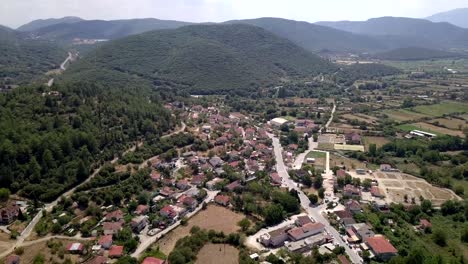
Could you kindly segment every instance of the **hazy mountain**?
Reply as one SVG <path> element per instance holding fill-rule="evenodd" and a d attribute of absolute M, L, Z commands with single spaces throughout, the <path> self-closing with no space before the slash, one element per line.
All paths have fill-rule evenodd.
<path fill-rule="evenodd" d="M 22 32 L 29 31 L 33 31 L 49 26 L 59 24 L 66 24 L 75 23 L 81 21 L 83 21 L 83 19 L 76 17 L 68 16 L 70 17 L 66 17 L 55 19 L 54 18 L 48 19 L 43 19 L 35 20 L 19 27 L 16 29 L 19 31 L 24 31 Z"/>
<path fill-rule="evenodd" d="M 57 68 L 61 61 L 65 60 L 66 53 L 63 49 L 47 41 L 24 39 L 21 34 L 11 29 L 4 27 L 0 27 L 0 57 L 0 79 L 7 77 L 12 79 L 14 84 L 21 82 L 26 82 L 31 80 L 51 69 Z"/>
<path fill-rule="evenodd" d="M 50 39 L 62 41 L 69 41 L 75 38 L 94 39 L 114 39 L 145 32 L 153 30 L 177 28 L 191 23 L 167 20 L 161 20 L 150 18 L 147 19 L 114 20 L 113 21 L 91 20 L 82 21 L 70 24 L 66 23 L 57 24 L 38 29 L 34 33 L 38 36 L 45 39 Z"/>
<path fill-rule="evenodd" d="M 248 25 L 235 24 L 231 25 L 217 25 L 194 25 L 172 30 L 162 30 L 149 32 L 110 42 L 96 50 L 93 55 L 85 58 L 72 66 L 67 72 L 65 77 L 70 80 L 94 79 L 98 80 L 111 79 L 124 80 L 126 76 L 132 78 L 132 82 L 139 82 L 151 83 L 163 89 L 178 88 L 194 93 L 200 94 L 256 91 L 260 88 L 279 82 L 280 80 L 305 76 L 314 76 L 320 73 L 333 72 L 338 68 L 289 41 L 279 37 L 261 28 Z M 125 85 L 119 81 L 110 85 Z"/>
<path fill-rule="evenodd" d="M 358 34 L 370 35 L 382 41 L 387 42 L 389 46 L 396 48 L 422 45 L 427 48 L 447 49 L 452 48 L 468 48 L 468 30 L 446 23 L 436 23 L 422 19 L 386 17 L 376 18 L 365 21 L 318 22 L 317 24 Z"/>
<path fill-rule="evenodd" d="M 356 51 L 360 52 L 365 51 L 385 50 L 384 44 L 379 41 L 368 36 L 354 34 L 348 32 L 310 23 L 278 18 L 259 18 L 257 19 L 229 21 L 225 23 L 245 23 L 261 27 L 277 35 L 288 39 L 300 46 L 310 51 L 316 52 L 325 49 L 342 52 L 345 51 Z"/>
<path fill-rule="evenodd" d="M 401 48 L 385 52 L 374 54 L 372 57 L 385 60 L 421 60 L 434 59 L 449 58 L 460 57 L 461 55 L 456 53 L 439 50 L 428 49 L 419 47 L 409 47 L 407 48 Z"/>
<path fill-rule="evenodd" d="M 445 12 L 438 13 L 428 17 L 426 19 L 431 21 L 434 22 L 447 22 L 460 27 L 467 28 L 468 28 L 468 8 L 459 8 L 461 9 L 456 9 Z"/>

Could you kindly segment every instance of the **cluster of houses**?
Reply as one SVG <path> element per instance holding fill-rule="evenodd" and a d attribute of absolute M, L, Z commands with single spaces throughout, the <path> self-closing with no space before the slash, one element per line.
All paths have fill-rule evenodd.
<path fill-rule="evenodd" d="M 337 224 L 345 231 L 344 240 L 352 247 L 359 251 L 368 251 L 371 258 L 376 258 L 385 261 L 398 254 L 397 249 L 383 235 L 375 234 L 371 226 L 366 223 L 357 223 L 355 219 L 355 215 L 364 212 L 361 203 L 357 200 L 360 200 L 363 191 L 360 187 L 350 184 L 346 184 L 341 191 L 342 198 L 348 198 L 344 204 L 344 209 L 333 211 L 332 215 L 336 218 Z M 389 206 L 382 198 L 385 196 L 378 186 L 376 182 L 373 182 L 369 190 L 371 195 L 376 199 L 371 203 L 377 210 L 384 211 L 389 211 Z M 346 177 L 346 171 L 341 169 L 336 171 L 336 178 L 342 178 Z M 391 165 L 383 164 L 382 169 L 392 170 Z"/>
<path fill-rule="evenodd" d="M 259 242 L 263 244 L 265 247 L 276 248 L 284 246 L 290 252 L 302 253 L 310 250 L 315 246 L 323 245 L 332 241 L 332 238 L 326 233 L 324 225 L 311 219 L 306 215 L 302 216 L 298 216 L 293 225 L 288 225 L 264 234 L 259 238 Z"/>

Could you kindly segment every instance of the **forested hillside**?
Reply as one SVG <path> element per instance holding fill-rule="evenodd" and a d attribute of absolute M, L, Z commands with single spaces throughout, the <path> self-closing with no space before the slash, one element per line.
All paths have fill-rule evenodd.
<path fill-rule="evenodd" d="M 69 16 L 71 17 L 65 17 L 57 19 L 52 18 L 48 19 L 40 19 L 32 21 L 17 28 L 18 31 L 22 31 L 24 32 L 38 30 L 38 29 L 57 24 L 69 24 L 79 22 L 84 20 L 78 17 L 73 17 Z"/>
<path fill-rule="evenodd" d="M 4 79 L 6 77 L 11 78 L 13 84 L 20 83 L 25 83 L 50 70 L 58 68 L 60 64 L 66 57 L 66 51 L 60 47 L 48 41 L 31 40 L 27 40 L 22 37 L 15 31 L 4 27 L 0 27 L 0 79 Z"/>
<path fill-rule="evenodd" d="M 89 79 L 95 81 L 110 80 L 112 85 L 132 86 L 137 85 L 153 85 L 163 90 L 174 88 L 192 93 L 202 94 L 221 93 L 248 93 L 290 78 L 312 77 L 318 74 L 333 72 L 337 67 L 308 52 L 285 39 L 280 38 L 265 30 L 254 26 L 235 24 L 237 25 L 204 25 L 188 26 L 173 30 L 154 31 L 111 42 L 91 53 L 84 59 L 72 66 L 64 78 L 70 80 Z"/>
<path fill-rule="evenodd" d="M 109 89 L 89 83 L 75 83 L 71 85 L 53 86 L 52 90 L 57 90 L 60 94 L 50 93 L 43 87 L 18 88 L 8 93 L 0 93 L 0 165 L 0 186 L 7 187 L 23 196 L 44 201 L 50 201 L 74 185 L 85 180 L 93 170 L 90 169 L 105 161 L 109 161 L 130 146 L 129 142 L 134 142 L 145 135 L 158 136 L 172 127 L 174 122 L 169 112 L 162 107 L 156 94 L 150 90 L 142 89 Z"/>

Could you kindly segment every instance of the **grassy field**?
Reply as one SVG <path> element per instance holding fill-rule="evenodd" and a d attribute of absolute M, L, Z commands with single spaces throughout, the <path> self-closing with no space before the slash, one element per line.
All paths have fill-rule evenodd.
<path fill-rule="evenodd" d="M 468 112 L 468 104 L 461 103 L 457 102 L 452 102 L 449 101 L 441 103 L 432 105 L 423 105 L 417 106 L 411 109 L 419 113 L 427 115 L 436 117 L 441 116 L 445 114 L 458 113 L 464 113 Z"/>
<path fill-rule="evenodd" d="M 401 125 L 397 126 L 397 128 L 407 132 L 409 132 L 413 130 L 418 130 L 426 132 L 435 134 L 440 136 L 442 133 L 425 128 L 422 127 L 414 124 L 403 124 L 405 125 Z"/>
<path fill-rule="evenodd" d="M 326 153 L 322 152 L 314 151 L 309 152 L 306 156 L 306 158 L 326 158 Z"/>
<path fill-rule="evenodd" d="M 450 129 L 442 127 L 439 127 L 431 124 L 421 122 L 413 124 L 414 125 L 421 128 L 418 130 L 427 130 L 434 131 L 434 133 L 444 134 L 454 136 L 458 136 L 463 137 L 464 135 L 464 133 L 462 131 L 458 130 Z"/>
<path fill-rule="evenodd" d="M 418 120 L 422 118 L 428 117 L 428 115 L 423 114 L 414 112 L 406 109 L 400 109 L 396 110 L 387 110 L 382 112 L 390 117 L 388 118 L 398 121 L 407 121 Z"/>
<path fill-rule="evenodd" d="M 195 264 L 216 264 L 220 263 L 227 264 L 236 264 L 240 261 L 238 261 L 239 250 L 231 245 L 225 244 L 215 244 L 209 243 L 202 248 L 198 254 Z"/>
<path fill-rule="evenodd" d="M 347 145 L 335 144 L 334 147 L 335 150 L 343 150 L 356 151 L 360 151 L 364 152 L 365 150 L 364 146 L 362 145 Z"/>
<path fill-rule="evenodd" d="M 438 122 L 439 124 L 444 126 L 450 129 L 459 130 L 463 130 L 463 128 L 468 126 L 467 122 L 468 121 L 455 118 L 440 118 L 429 121 L 432 123 Z"/>
<path fill-rule="evenodd" d="M 366 136 L 362 138 L 365 146 L 365 149 L 368 150 L 370 144 L 375 144 L 377 147 L 381 147 L 387 143 L 388 143 L 391 141 L 384 137 L 376 137 L 370 136 Z"/>

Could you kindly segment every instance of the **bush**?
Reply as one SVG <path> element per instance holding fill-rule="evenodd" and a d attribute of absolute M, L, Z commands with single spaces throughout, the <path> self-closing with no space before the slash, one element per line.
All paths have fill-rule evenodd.
<path fill-rule="evenodd" d="M 14 251 L 16 255 L 22 255 L 24 252 L 24 248 L 23 247 L 19 247 L 14 250 Z"/>

